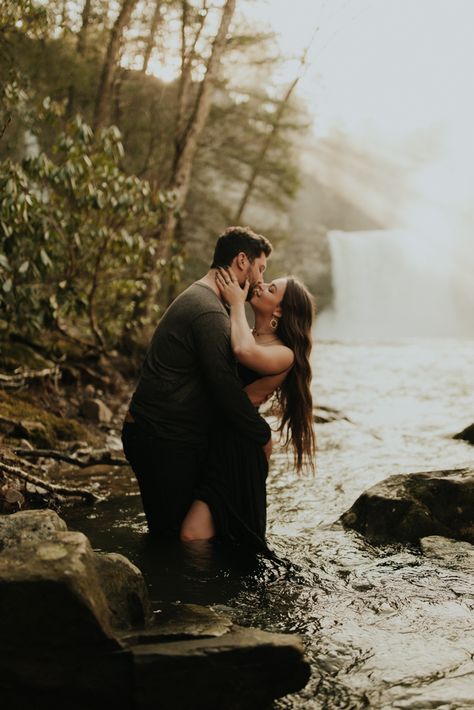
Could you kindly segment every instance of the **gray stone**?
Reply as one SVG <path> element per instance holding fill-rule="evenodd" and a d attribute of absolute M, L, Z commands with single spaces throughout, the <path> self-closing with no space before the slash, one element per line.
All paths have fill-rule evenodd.
<path fill-rule="evenodd" d="M 474 446 L 474 423 L 452 437 L 455 439 L 460 439 L 466 441 Z"/>
<path fill-rule="evenodd" d="M 191 604 L 175 604 L 157 614 L 153 626 L 150 602 L 141 572 L 122 555 L 94 553 L 84 534 L 65 530 L 65 524 L 53 511 L 26 511 L 7 516 L 0 516 L 0 539 L 4 547 L 0 559 L 0 694 L 3 706 L 12 710 L 26 707 L 77 710 L 102 710 L 104 705 L 133 710 L 149 708 L 192 710 L 222 708 L 249 710 L 265 707 L 275 698 L 299 689 L 307 683 L 310 671 L 297 637 L 234 627 L 229 619 L 209 609 Z"/>
<path fill-rule="evenodd" d="M 95 398 L 93 399 L 85 399 L 82 403 L 80 409 L 80 413 L 85 419 L 99 423 L 109 423 L 113 416 L 111 411 L 102 400 Z"/>
<path fill-rule="evenodd" d="M 302 646 L 297 638 L 286 635 L 269 633 L 255 629 L 234 628 L 222 636 L 188 640 L 136 645 L 131 648 L 135 671 L 135 706 L 137 710 L 149 710 L 157 708 L 157 692 L 159 692 L 159 706 L 160 710 L 238 710 L 260 710 L 268 706 L 274 699 L 300 689 L 307 683 L 310 675 L 310 666 L 304 658 Z"/>
<path fill-rule="evenodd" d="M 121 647 L 112 634 L 109 608 L 98 577 L 93 553 L 88 540 L 81 532 L 57 532 L 52 539 L 36 540 L 16 546 L 7 547 L 0 556 L 0 608 L 9 612 L 0 614 L 0 636 L 4 652 L 9 649 L 13 654 L 19 647 L 38 648 L 45 646 L 67 652 L 76 652 L 78 647 L 93 647 L 111 650 Z"/>
<path fill-rule="evenodd" d="M 96 553 L 95 558 L 96 568 L 100 578 L 101 586 L 106 598 L 111 614 L 111 622 L 116 629 L 127 629 L 139 626 L 143 626 L 152 621 L 153 613 L 145 582 L 141 571 L 124 556 L 117 553 Z"/>
<path fill-rule="evenodd" d="M 21 420 L 15 427 L 12 433 L 12 436 L 25 437 L 37 446 L 41 448 L 49 448 L 51 445 L 51 438 L 45 425 L 40 422 L 29 420 Z"/>
<path fill-rule="evenodd" d="M 341 521 L 344 527 L 357 530 L 372 542 L 379 543 L 395 541 L 408 542 L 417 542 L 420 538 L 435 535 L 474 542 L 474 468 L 466 468 L 457 470 L 434 471 L 391 476 L 367 490 L 356 500 L 352 507 L 341 516 Z"/>
<path fill-rule="evenodd" d="M 152 627 L 122 638 L 129 644 L 137 644 L 156 643 L 168 640 L 182 640 L 196 638 L 218 637 L 227 633 L 232 625 L 232 621 L 227 617 L 208 608 L 199 605 L 174 603 L 156 613 L 156 622 Z"/>
<path fill-rule="evenodd" d="M 51 539 L 58 532 L 63 532 L 67 530 L 66 524 L 53 510 L 32 510 L 28 511 L 22 511 L 9 515 L 0 516 L 0 553 L 3 549 L 17 546 L 26 543 L 33 543 L 44 540 Z"/>

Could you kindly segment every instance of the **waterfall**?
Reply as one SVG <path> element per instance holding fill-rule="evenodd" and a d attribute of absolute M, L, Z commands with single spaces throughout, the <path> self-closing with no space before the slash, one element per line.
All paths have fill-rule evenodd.
<path fill-rule="evenodd" d="M 460 298 L 455 276 L 454 262 L 449 241 L 435 232 L 423 233 L 401 229 L 351 232 L 333 231 L 328 233 L 332 265 L 334 300 L 332 307 L 319 315 L 316 333 L 320 338 L 337 339 L 384 339 L 411 337 L 453 337 L 474 335 L 474 318 L 466 301 Z"/>

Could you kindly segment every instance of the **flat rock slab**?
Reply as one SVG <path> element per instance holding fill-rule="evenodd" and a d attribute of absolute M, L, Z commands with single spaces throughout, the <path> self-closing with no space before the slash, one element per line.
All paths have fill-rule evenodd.
<path fill-rule="evenodd" d="M 297 638 L 286 635 L 269 633 L 255 629 L 233 628 L 222 636 L 137 645 L 130 648 L 134 661 L 135 683 L 135 706 L 137 710 L 149 710 L 159 708 L 163 710 L 247 710 L 266 708 L 274 699 L 303 688 L 310 676 L 310 666 L 304 658 L 302 645 Z"/>
<path fill-rule="evenodd" d="M 418 542 L 421 538 L 436 535 L 474 543 L 474 468 L 425 472 L 391 476 L 367 490 L 357 499 L 351 508 L 342 515 L 340 520 L 344 527 L 354 529 L 361 533 L 373 543 L 402 542 Z"/>
<path fill-rule="evenodd" d="M 196 638 L 220 637 L 228 632 L 233 624 L 229 618 L 215 612 L 211 609 L 199 605 L 175 603 L 157 612 L 154 625 L 149 628 L 125 635 L 121 635 L 121 640 L 128 645 L 139 645 L 165 642 L 171 640 L 186 640 Z"/>

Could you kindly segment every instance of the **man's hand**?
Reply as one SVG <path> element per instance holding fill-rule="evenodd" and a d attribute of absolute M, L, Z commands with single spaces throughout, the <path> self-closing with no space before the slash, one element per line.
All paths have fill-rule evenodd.
<path fill-rule="evenodd" d="M 267 443 L 263 446 L 263 450 L 266 456 L 267 460 L 267 462 L 269 462 L 272 452 L 272 439 L 270 438 Z"/>

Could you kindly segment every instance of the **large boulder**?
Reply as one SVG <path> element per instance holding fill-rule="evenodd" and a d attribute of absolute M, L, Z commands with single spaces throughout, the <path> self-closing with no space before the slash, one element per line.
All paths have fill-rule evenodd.
<path fill-rule="evenodd" d="M 453 436 L 454 439 L 458 439 L 466 441 L 474 446 L 474 423 L 473 423 L 460 432 Z"/>
<path fill-rule="evenodd" d="M 31 540 L 14 547 L 6 547 L 0 557 L 0 609 L 8 609 L 8 614 L 0 614 L 0 635 L 4 651 L 8 646 L 14 652 L 18 646 L 18 639 L 29 647 L 41 648 L 45 642 L 66 652 L 82 647 L 98 645 L 108 649 L 120 648 L 112 632 L 110 610 L 97 573 L 94 555 L 88 540 L 81 532 L 56 532 L 54 538 L 43 540 Z"/>
<path fill-rule="evenodd" d="M 340 519 L 344 527 L 357 530 L 374 543 L 380 543 L 397 541 L 406 542 L 417 542 L 421 538 L 434 535 L 474 542 L 474 468 L 465 468 L 457 470 L 434 471 L 392 476 L 375 485 L 363 493 Z"/>
<path fill-rule="evenodd" d="M 302 646 L 297 638 L 283 634 L 274 634 L 251 628 L 231 627 L 226 633 L 185 639 L 162 641 L 158 635 L 154 640 L 149 636 L 146 643 L 131 646 L 133 656 L 136 688 L 135 703 L 136 710 L 154 710 L 158 705 L 161 710 L 259 710 L 270 706 L 273 700 L 304 687 L 310 676 L 310 666 L 304 659 Z M 159 703 L 157 704 L 157 688 L 159 693 Z"/>
<path fill-rule="evenodd" d="M 68 531 L 64 523 L 53 511 L 23 511 L 0 518 L 0 695 L 3 706 L 11 710 L 28 706 L 38 709 L 98 710 L 108 706 L 132 710 L 156 709 L 167 710 L 238 708 L 242 710 L 265 707 L 274 699 L 304 687 L 311 671 L 300 642 L 295 636 L 275 634 L 234 626 L 230 619 L 201 606 L 176 604 L 160 611 L 154 620 L 142 573 L 122 555 L 95 553 L 83 533 Z"/>
<path fill-rule="evenodd" d="M 144 579 L 140 570 L 121 554 L 115 553 L 96 553 L 95 558 L 96 570 L 100 579 L 101 588 L 105 595 L 110 613 L 110 621 L 115 629 L 127 629 L 146 625 L 153 620 L 153 611 Z"/>

